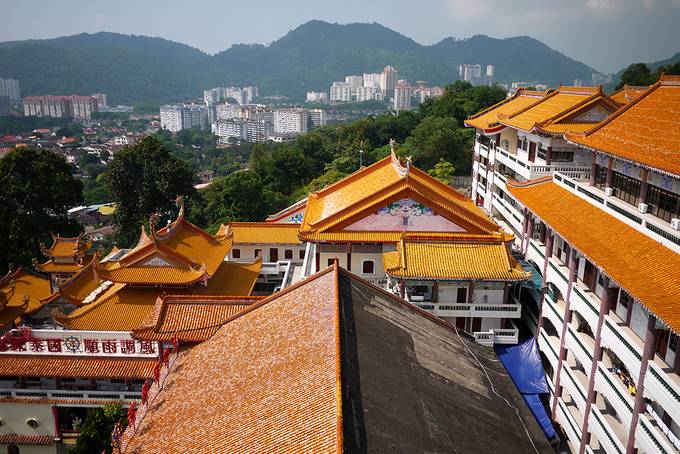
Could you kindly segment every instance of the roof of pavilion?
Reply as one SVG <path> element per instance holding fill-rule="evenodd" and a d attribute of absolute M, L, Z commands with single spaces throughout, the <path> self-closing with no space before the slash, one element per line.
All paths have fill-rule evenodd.
<path fill-rule="evenodd" d="M 74 237 L 61 237 L 52 233 L 53 244 L 48 248 L 41 246 L 41 250 L 44 256 L 49 258 L 46 262 L 40 263 L 34 259 L 33 266 L 39 271 L 45 273 L 56 273 L 73 274 L 78 272 L 90 262 L 92 258 L 92 254 L 87 253 L 92 249 L 92 242 L 84 240 L 82 236 Z"/>
<path fill-rule="evenodd" d="M 0 358 L 0 377 L 62 377 L 71 378 L 76 377 L 106 379 L 146 379 L 152 376 L 157 358 L 109 358 L 89 356 L 18 354 L 2 354 Z"/>
<path fill-rule="evenodd" d="M 305 210 L 307 202 L 307 197 L 304 198 L 289 206 L 274 214 L 268 216 L 265 221 L 269 223 L 299 223 L 301 220 L 302 212 Z M 300 214 L 299 220 L 293 218 L 296 214 Z"/>
<path fill-rule="evenodd" d="M 266 222 L 233 222 L 228 225 L 229 231 L 233 233 L 233 243 L 238 244 L 293 244 L 298 245 L 302 242 L 298 239 L 299 224 Z"/>
<path fill-rule="evenodd" d="M 640 301 L 642 305 L 655 314 L 676 332 L 680 332 L 680 312 L 676 303 L 680 300 L 680 256 L 649 237 L 551 181 L 543 181 L 518 187 L 508 183 L 508 190 L 525 206 L 604 272 L 624 290 Z"/>
<path fill-rule="evenodd" d="M 345 227 L 363 218 L 400 199 L 409 198 L 436 211 L 436 213 L 462 227 L 467 234 L 486 235 L 499 231 L 500 227 L 485 215 L 471 200 L 450 187 L 407 163 L 403 164 L 392 150 L 391 155 L 369 166 L 361 169 L 341 180 L 318 191 L 309 194 L 306 211 L 300 229 L 299 238 L 306 241 L 333 242 L 398 242 L 402 234 L 402 231 L 344 230 Z M 434 232 L 439 235 L 451 235 L 446 232 Z"/>
<path fill-rule="evenodd" d="M 649 86 L 638 86 L 624 85 L 621 89 L 609 95 L 611 99 L 618 103 L 622 105 L 628 104 L 636 99 L 646 91 L 649 89 Z"/>
<path fill-rule="evenodd" d="M 225 323 L 241 312 L 262 299 L 262 297 L 193 295 L 165 295 L 158 297 L 152 311 L 137 329 L 133 330 L 133 337 L 142 340 L 169 341 L 175 338 L 181 342 L 200 342 L 208 339 Z"/>
<path fill-rule="evenodd" d="M 498 113 L 498 120 L 503 125 L 529 132 L 547 135 L 559 135 L 569 132 L 580 132 L 591 128 L 603 120 L 618 108 L 619 104 L 613 101 L 602 91 L 601 87 L 578 87 L 560 86 L 557 90 L 553 91 L 538 101 L 520 110 L 510 114 L 504 113 Z"/>
<path fill-rule="evenodd" d="M 4 326 L 16 320 L 25 313 L 32 313 L 38 310 L 42 307 L 44 299 L 50 296 L 51 292 L 49 279 L 34 273 L 33 273 L 22 267 L 20 267 L 15 270 L 8 272 L 4 277 L 0 278 L 0 327 Z"/>
<path fill-rule="evenodd" d="M 662 75 L 659 81 L 635 99 L 595 127 L 581 134 L 566 134 L 566 140 L 596 151 L 675 176 L 680 176 L 680 112 L 680 76 L 668 76 Z"/>
<path fill-rule="evenodd" d="M 514 95 L 474 115 L 465 120 L 465 126 L 472 127 L 481 130 L 487 134 L 498 132 L 505 127 L 498 122 L 498 115 L 501 114 L 511 115 L 524 109 L 534 104 L 542 99 L 552 91 L 534 91 L 521 88 L 516 91 Z"/>
<path fill-rule="evenodd" d="M 478 239 L 473 241 L 462 239 L 454 241 L 431 241 L 420 239 L 399 242 L 395 251 L 383 253 L 383 264 L 386 274 L 393 276 L 414 279 L 428 279 L 488 281 L 513 281 L 526 280 L 531 277 L 510 253 L 508 243 L 514 237 L 501 234 L 482 242 Z"/>
<path fill-rule="evenodd" d="M 85 241 L 81 235 L 76 237 L 62 237 L 58 235 L 52 234 L 53 243 L 49 248 L 41 247 L 43 254 L 47 257 L 55 257 L 64 258 L 75 257 L 83 254 L 92 247 L 92 241 Z"/>

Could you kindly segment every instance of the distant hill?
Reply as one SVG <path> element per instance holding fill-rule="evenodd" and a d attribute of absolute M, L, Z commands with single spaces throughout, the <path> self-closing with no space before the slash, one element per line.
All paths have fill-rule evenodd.
<path fill-rule="evenodd" d="M 589 79 L 593 69 L 564 55 L 529 37 L 497 39 L 481 35 L 462 40 L 447 38 L 432 46 L 424 46 L 407 37 L 377 23 L 340 25 L 319 21 L 309 21 L 267 46 L 239 44 L 212 56 L 186 45 L 158 38 L 102 32 L 41 40 L 16 41 L 0 43 L 0 77 L 19 78 L 24 95 L 104 92 L 108 94 L 111 103 L 168 102 L 201 97 L 202 89 L 215 86 L 257 84 L 262 94 L 278 94 L 300 98 L 309 90 L 327 90 L 333 80 L 338 80 L 346 75 L 381 71 L 384 66 L 391 65 L 399 70 L 400 77 L 443 85 L 457 79 L 459 63 L 495 64 L 498 81 L 539 80 L 552 84 L 563 82 L 568 83 L 577 78 Z"/>
<path fill-rule="evenodd" d="M 651 69 L 652 73 L 662 66 L 672 65 L 680 61 L 680 52 L 667 59 L 654 62 L 645 63 Z M 619 82 L 622 74 L 627 67 L 621 69 L 614 75 L 612 84 L 611 85 L 612 87 L 616 86 Z M 631 63 L 637 63 L 636 61 Z"/>

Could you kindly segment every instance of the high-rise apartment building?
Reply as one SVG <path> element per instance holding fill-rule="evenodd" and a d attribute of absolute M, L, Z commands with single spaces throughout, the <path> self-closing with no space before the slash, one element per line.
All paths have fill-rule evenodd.
<path fill-rule="evenodd" d="M 225 87 L 224 90 L 224 99 L 233 98 L 237 102 L 242 105 L 248 104 L 247 93 L 243 89 L 236 87 Z"/>
<path fill-rule="evenodd" d="M 306 97 L 306 101 L 309 102 L 327 102 L 328 100 L 328 93 L 324 92 L 322 92 L 308 91 Z"/>
<path fill-rule="evenodd" d="M 363 79 L 363 86 L 378 88 L 376 89 L 380 90 L 380 87 L 381 73 L 364 73 L 362 77 Z"/>
<path fill-rule="evenodd" d="M 357 89 L 363 85 L 363 77 L 358 75 L 351 75 L 345 77 L 345 82 L 349 84 L 350 86 L 351 91 L 352 95 L 356 94 Z"/>
<path fill-rule="evenodd" d="M 21 100 L 20 85 L 18 80 L 14 79 L 10 79 L 0 78 L 0 96 L 5 96 L 9 97 L 11 102 L 17 102 Z"/>
<path fill-rule="evenodd" d="M 74 95 L 70 96 L 37 96 L 27 97 L 23 99 L 24 115 L 28 116 L 51 117 L 59 118 L 68 117 L 72 117 L 78 119 L 90 119 L 92 113 L 98 111 L 98 104 L 97 99 L 92 96 L 87 96 Z"/>
<path fill-rule="evenodd" d="M 303 133 L 308 131 L 309 113 L 307 110 L 301 109 L 278 109 L 274 111 L 274 119 L 273 128 L 275 133 Z"/>
<path fill-rule="evenodd" d="M 349 102 L 352 100 L 351 89 L 350 83 L 345 82 L 337 81 L 332 84 L 330 91 L 330 100 L 333 101 Z"/>
<path fill-rule="evenodd" d="M 72 117 L 76 119 L 90 119 L 93 112 L 98 112 L 98 102 L 96 98 L 92 96 L 85 96 L 73 95 L 71 98 L 72 108 L 71 106 Z"/>
<path fill-rule="evenodd" d="M 380 85 L 382 93 L 386 96 L 390 97 L 394 96 L 394 89 L 398 78 L 398 74 L 396 69 L 391 66 L 386 66 L 381 74 L 380 81 Z"/>
<path fill-rule="evenodd" d="M 91 95 L 91 96 L 97 100 L 97 104 L 99 109 L 108 107 L 108 104 L 107 95 L 103 93 L 95 93 Z"/>
<path fill-rule="evenodd" d="M 394 88 L 393 105 L 394 109 L 398 111 L 405 110 L 410 110 L 412 107 L 411 102 L 412 90 L 410 86 L 407 81 L 403 80 L 399 80 L 396 84 Z"/>
<path fill-rule="evenodd" d="M 180 105 L 170 105 L 162 106 L 160 110 L 161 128 L 166 129 L 171 132 L 177 132 L 181 130 L 191 128 L 206 129 L 208 125 L 207 111 L 205 105 L 187 104 Z"/>
<path fill-rule="evenodd" d="M 214 128 L 214 133 L 218 136 L 220 144 L 228 144 L 234 141 L 261 142 L 267 141 L 273 133 L 273 127 L 271 122 L 263 120 L 238 118 L 234 118 L 226 120 L 219 120 Z"/>
<path fill-rule="evenodd" d="M 362 102 L 376 99 L 375 96 L 378 91 L 378 89 L 372 86 L 363 86 L 357 88 L 356 97 L 357 102 Z"/>
<path fill-rule="evenodd" d="M 249 104 L 253 102 L 255 98 L 259 97 L 259 91 L 257 86 L 248 86 L 243 88 L 243 90 L 246 96 L 246 103 Z"/>
<path fill-rule="evenodd" d="M 215 103 L 216 113 L 216 120 L 226 120 L 234 118 L 240 118 L 243 116 L 241 105 L 229 102 L 221 102 L 216 104 Z"/>
<path fill-rule="evenodd" d="M 318 126 L 326 125 L 327 121 L 326 112 L 322 109 L 309 109 L 308 112 L 308 131 Z"/>

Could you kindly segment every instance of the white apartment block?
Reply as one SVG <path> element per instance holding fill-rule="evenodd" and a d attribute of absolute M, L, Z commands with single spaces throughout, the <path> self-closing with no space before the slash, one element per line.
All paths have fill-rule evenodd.
<path fill-rule="evenodd" d="M 98 106 L 97 99 L 92 96 L 86 96 L 73 95 L 69 96 L 37 96 L 27 97 L 23 99 L 24 115 L 28 116 L 51 117 L 57 118 L 68 117 L 72 117 L 76 119 L 90 119 L 92 113 L 98 111 Z"/>
<path fill-rule="evenodd" d="M 330 101 L 350 102 L 352 99 L 351 88 L 350 84 L 345 82 L 337 81 L 332 84 L 330 91 Z"/>
<path fill-rule="evenodd" d="M 17 102 L 21 100 L 20 84 L 18 80 L 14 79 L 10 79 L 0 78 L 0 96 L 6 96 L 10 98 L 10 101 Z"/>
<path fill-rule="evenodd" d="M 231 98 L 235 99 L 239 104 L 243 105 L 248 104 L 248 100 L 246 92 L 242 89 L 237 87 L 225 87 L 224 90 L 224 99 Z"/>
<path fill-rule="evenodd" d="M 322 126 L 327 124 L 327 116 L 325 110 L 321 109 L 309 109 L 308 112 L 308 131 L 318 126 Z"/>
<path fill-rule="evenodd" d="M 380 87 L 381 73 L 364 73 L 362 77 L 363 77 L 363 85 L 369 87 L 374 87 L 378 89 L 379 91 Z"/>
<path fill-rule="evenodd" d="M 206 129 L 208 125 L 207 111 L 205 105 L 186 104 L 181 105 L 168 105 L 160 107 L 160 112 L 161 128 L 173 132 L 177 132 L 184 129 L 195 128 Z"/>
<path fill-rule="evenodd" d="M 473 167 L 472 198 L 516 234 L 515 252 L 530 264 L 542 285 L 534 291 L 521 291 L 523 321 L 536 334 L 550 390 L 550 409 L 553 420 L 563 428 L 572 452 L 644 453 L 668 453 L 680 451 L 680 322 L 678 315 L 680 300 L 680 165 L 667 151 L 677 145 L 664 125 L 678 121 L 680 76 L 665 76 L 647 91 L 631 86 L 608 97 L 593 87 L 560 87 L 557 91 L 537 92 L 522 90 L 495 106 L 468 119 L 466 124 L 477 129 Z"/>
<path fill-rule="evenodd" d="M 91 96 L 97 100 L 97 104 L 99 109 L 108 107 L 108 104 L 107 95 L 103 93 L 95 93 L 91 95 Z"/>
<path fill-rule="evenodd" d="M 220 102 L 215 105 L 216 113 L 216 120 L 226 120 L 236 118 L 240 118 L 243 116 L 242 107 L 238 104 L 224 102 Z"/>
<path fill-rule="evenodd" d="M 363 77 L 359 75 L 351 75 L 345 77 L 345 82 L 349 84 L 350 85 L 351 93 L 354 95 L 359 87 L 363 86 Z"/>
<path fill-rule="evenodd" d="M 90 96 L 79 96 L 75 95 L 71 97 L 72 108 L 71 106 L 73 118 L 78 119 L 90 119 L 93 112 L 98 112 L 98 102 L 96 97 Z"/>
<path fill-rule="evenodd" d="M 263 142 L 269 139 L 273 132 L 272 122 L 253 119 L 245 119 L 235 118 L 231 119 L 218 121 L 213 130 L 218 137 L 221 144 L 228 144 L 235 140 L 250 142 Z"/>
<path fill-rule="evenodd" d="M 254 100 L 256 98 L 259 96 L 259 90 L 257 86 L 247 86 L 243 88 L 246 98 L 246 102 L 247 104 L 251 104 Z"/>
<path fill-rule="evenodd" d="M 394 90 L 393 105 L 394 109 L 398 111 L 405 110 L 409 110 L 412 108 L 411 101 L 412 93 L 412 89 L 406 80 L 399 80 L 396 84 Z"/>
<path fill-rule="evenodd" d="M 378 93 L 378 91 L 375 87 L 371 86 L 363 86 L 357 88 L 356 97 L 357 95 L 357 102 L 362 102 L 366 101 L 375 100 L 376 93 Z"/>
<path fill-rule="evenodd" d="M 328 93 L 324 92 L 320 92 L 310 91 L 306 93 L 306 101 L 309 102 L 327 102 L 328 100 Z"/>
<path fill-rule="evenodd" d="M 307 110 L 301 109 L 275 109 L 273 118 L 274 120 L 273 125 L 275 133 L 303 133 L 308 131 L 309 114 Z"/>
<path fill-rule="evenodd" d="M 396 69 L 391 66 L 386 66 L 381 74 L 380 81 L 380 85 L 383 95 L 390 97 L 394 96 L 394 91 L 398 78 L 398 73 Z"/>

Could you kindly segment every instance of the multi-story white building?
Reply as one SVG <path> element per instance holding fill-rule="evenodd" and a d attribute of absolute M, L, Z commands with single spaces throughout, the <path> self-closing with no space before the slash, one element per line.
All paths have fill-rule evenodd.
<path fill-rule="evenodd" d="M 388 97 L 392 97 L 394 95 L 394 91 L 398 78 L 398 73 L 396 69 L 392 66 L 388 66 L 383 69 L 381 74 L 380 81 L 380 87 L 383 94 Z"/>
<path fill-rule="evenodd" d="M 327 124 L 327 118 L 325 110 L 321 109 L 308 109 L 308 131 L 318 126 L 322 126 Z"/>
<path fill-rule="evenodd" d="M 226 102 L 220 102 L 215 105 L 216 113 L 216 120 L 226 120 L 234 118 L 242 118 L 243 114 L 241 106 L 238 104 Z"/>
<path fill-rule="evenodd" d="M 358 88 L 362 86 L 363 86 L 363 77 L 359 75 L 351 75 L 345 77 L 345 82 L 349 84 L 350 86 L 351 92 L 354 96 L 355 95 Z"/>
<path fill-rule="evenodd" d="M 107 95 L 103 93 L 95 93 L 91 95 L 91 96 L 97 100 L 97 105 L 99 109 L 108 107 Z"/>
<path fill-rule="evenodd" d="M 345 82 L 337 81 L 332 84 L 330 91 L 330 100 L 333 101 L 349 102 L 352 100 L 351 89 L 350 84 Z"/>
<path fill-rule="evenodd" d="M 412 108 L 411 101 L 412 93 L 412 89 L 408 82 L 404 80 L 399 80 L 394 87 L 393 108 L 398 111 L 405 110 L 409 110 Z"/>
<path fill-rule="evenodd" d="M 246 98 L 246 103 L 249 104 L 253 102 L 255 98 L 259 97 L 259 90 L 257 86 L 247 86 L 243 88 Z"/>
<path fill-rule="evenodd" d="M 375 96 L 378 91 L 379 90 L 372 86 L 363 86 L 357 88 L 356 95 L 357 102 L 362 102 L 371 100 L 375 100 Z"/>
<path fill-rule="evenodd" d="M 16 102 L 20 101 L 21 99 L 20 84 L 18 80 L 14 79 L 10 79 L 0 78 L 0 96 L 5 96 L 9 97 L 11 101 Z"/>
<path fill-rule="evenodd" d="M 85 96 L 74 95 L 70 96 L 37 96 L 27 97 L 23 99 L 24 115 L 29 116 L 43 116 L 59 118 L 66 117 L 72 117 L 78 119 L 90 119 L 92 113 L 98 111 L 98 106 L 97 99 L 92 96 Z"/>
<path fill-rule="evenodd" d="M 187 104 L 180 105 L 167 105 L 160 108 L 161 129 L 166 129 L 171 132 L 177 132 L 181 130 L 191 128 L 206 129 L 208 125 L 207 111 L 205 105 Z"/>
<path fill-rule="evenodd" d="M 242 88 L 236 87 L 225 87 L 224 90 L 224 99 L 231 98 L 235 99 L 239 104 L 243 105 L 248 104 L 247 94 Z"/>
<path fill-rule="evenodd" d="M 378 90 L 380 90 L 380 87 L 381 73 L 364 73 L 362 77 L 363 79 L 363 85 L 367 87 L 373 87 L 377 89 Z"/>
<path fill-rule="evenodd" d="M 98 103 L 97 99 L 93 96 L 83 96 L 73 95 L 71 98 L 71 109 L 72 117 L 76 119 L 90 119 L 92 113 L 98 111 Z"/>
<path fill-rule="evenodd" d="M 214 126 L 214 132 L 218 137 L 221 144 L 228 144 L 236 140 L 250 142 L 263 142 L 269 139 L 273 132 L 273 127 L 271 122 L 262 120 L 254 119 L 232 118 L 233 119 L 219 120 Z"/>
<path fill-rule="evenodd" d="M 274 132 L 279 133 L 303 133 L 308 131 L 309 113 L 306 109 L 275 109 L 273 119 Z"/>
<path fill-rule="evenodd" d="M 521 293 L 523 321 L 535 332 L 551 392 L 550 407 L 553 418 L 565 432 L 573 452 L 667 453 L 680 451 L 680 355 L 678 351 L 680 280 L 680 167 L 677 135 L 670 126 L 680 121 L 680 76 L 666 76 L 648 90 L 626 88 L 608 98 L 597 88 L 562 87 L 551 92 L 529 92 L 524 90 L 467 120 L 467 125 L 477 129 L 472 189 L 473 197 L 517 235 L 516 248 L 543 281 L 540 289 Z"/>
<path fill-rule="evenodd" d="M 306 93 L 306 101 L 309 102 L 327 102 L 328 100 L 328 93 L 324 92 L 320 92 L 310 91 Z"/>

